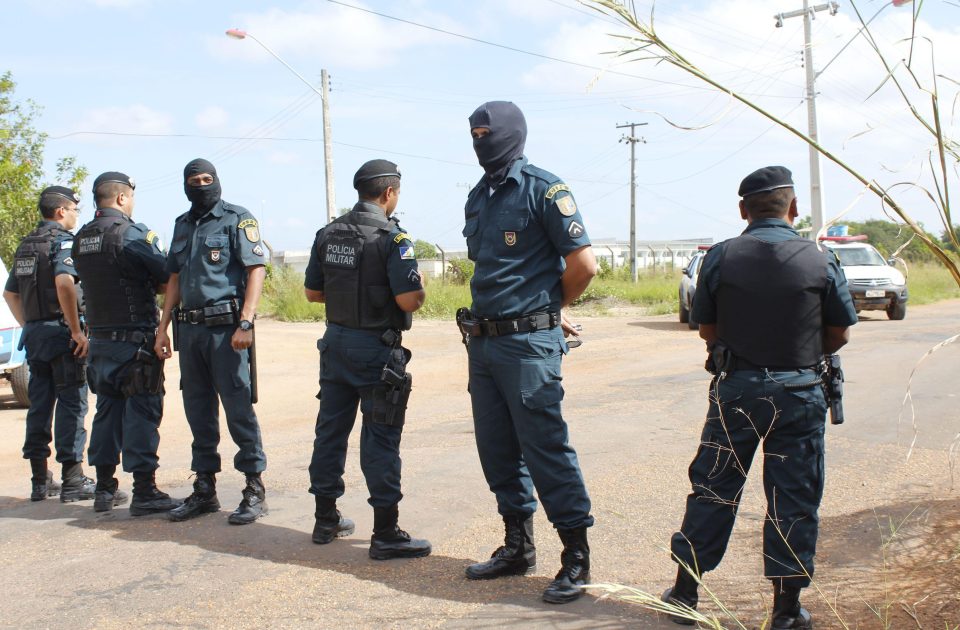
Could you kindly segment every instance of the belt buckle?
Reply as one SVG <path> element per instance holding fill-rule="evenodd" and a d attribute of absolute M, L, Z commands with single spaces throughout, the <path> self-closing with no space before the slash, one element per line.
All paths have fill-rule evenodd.
<path fill-rule="evenodd" d="M 537 319 L 538 315 L 530 315 L 527 319 L 530 332 L 535 332 L 539 330 L 539 325 Z"/>

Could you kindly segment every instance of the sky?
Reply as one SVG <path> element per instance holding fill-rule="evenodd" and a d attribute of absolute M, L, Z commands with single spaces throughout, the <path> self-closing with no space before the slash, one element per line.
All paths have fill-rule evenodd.
<path fill-rule="evenodd" d="M 257 37 L 316 87 L 323 68 L 329 72 L 335 196 L 338 209 L 355 204 L 352 175 L 367 159 L 386 158 L 398 163 L 403 175 L 398 214 L 407 233 L 449 249 L 462 249 L 463 205 L 468 191 L 483 175 L 472 149 L 467 118 L 476 107 L 489 100 L 511 100 L 525 112 L 529 129 L 525 152 L 531 162 L 569 183 L 592 239 L 628 239 L 630 219 L 630 148 L 617 125 L 635 122 L 644 142 L 636 144 L 637 239 L 729 238 L 743 230 L 735 196 L 741 178 L 758 167 L 780 163 L 794 171 L 800 214 L 809 214 L 808 146 L 747 107 L 680 70 L 629 54 L 628 28 L 574 0 L 311 0 L 279 2 L 252 0 L 193 2 L 178 0 L 6 0 L 0 32 L 0 72 L 12 71 L 18 100 L 31 99 L 42 107 L 36 126 L 47 134 L 46 165 L 51 178 L 56 158 L 72 154 L 92 173 L 82 189 L 87 218 L 93 206 L 89 186 L 100 171 L 121 170 L 138 181 L 135 217 L 169 241 L 175 218 L 189 207 L 182 190 L 182 166 L 201 156 L 216 164 L 226 200 L 249 208 L 260 220 L 262 233 L 274 250 L 307 250 L 326 219 L 321 98 L 253 40 L 228 39 L 224 30 L 239 27 Z M 850 2 L 842 0 L 836 15 L 818 12 L 812 28 L 821 142 L 843 160 L 887 186 L 902 181 L 931 187 L 929 156 L 935 140 L 912 116 L 863 36 Z M 776 29 L 774 14 L 800 8 L 803 0 L 660 0 L 653 19 L 660 36 L 710 76 L 806 131 L 802 18 L 792 18 Z M 924 87 L 937 75 L 946 132 L 956 138 L 956 97 L 960 67 L 960 6 L 953 0 L 926 0 L 922 6 L 913 68 Z M 838 166 L 823 161 L 826 219 L 845 211 L 848 219 L 886 218 L 879 202 Z M 856 5 L 871 22 L 872 35 L 893 63 L 909 54 L 911 5 L 895 8 L 886 0 L 862 0 Z M 937 211 L 917 187 L 895 187 L 910 213 L 938 235 L 942 229 Z M 919 112 L 929 117 L 930 97 L 910 88 Z M 638 15 L 648 20 L 651 2 L 637 0 Z"/>

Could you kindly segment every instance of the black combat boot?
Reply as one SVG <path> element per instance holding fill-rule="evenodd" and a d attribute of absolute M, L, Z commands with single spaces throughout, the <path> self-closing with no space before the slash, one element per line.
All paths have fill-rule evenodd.
<path fill-rule="evenodd" d="M 62 464 L 63 471 L 62 474 L 62 484 L 60 498 L 62 502 L 72 502 L 93 499 L 95 495 L 96 481 L 85 476 L 80 462 L 66 462 Z"/>
<path fill-rule="evenodd" d="M 181 505 L 167 512 L 169 520 L 176 522 L 184 521 L 204 514 L 219 511 L 220 507 L 216 491 L 216 479 L 214 473 L 198 472 L 193 483 L 193 493 L 187 497 Z"/>
<path fill-rule="evenodd" d="M 386 508 L 374 508 L 374 528 L 369 551 L 370 558 L 377 560 L 386 560 L 396 558 L 410 558 L 423 557 L 429 555 L 432 549 L 431 545 L 427 540 L 411 538 L 409 534 L 398 527 L 398 506 L 394 505 Z"/>
<path fill-rule="evenodd" d="M 112 465 L 108 466 L 96 466 L 96 470 L 97 480 L 95 489 L 94 506 L 94 512 L 104 512 L 112 510 L 113 507 L 124 504 L 128 500 L 128 496 L 125 492 L 118 489 L 119 483 L 115 476 L 116 466 Z"/>
<path fill-rule="evenodd" d="M 334 538 L 350 536 L 355 530 L 355 523 L 351 520 L 343 517 L 336 507 L 336 499 L 317 496 L 316 500 L 315 525 L 312 536 L 313 542 L 317 544 L 329 544 Z"/>
<path fill-rule="evenodd" d="M 582 527 L 573 529 L 556 529 L 563 544 L 561 559 L 562 566 L 555 578 L 545 590 L 542 597 L 544 602 L 557 604 L 570 602 L 579 598 L 583 592 L 582 587 L 590 581 L 589 547 L 587 540 L 587 527 Z"/>
<path fill-rule="evenodd" d="M 242 492 L 243 498 L 237 509 L 227 518 L 230 524 L 239 525 L 250 524 L 268 513 L 268 508 L 265 499 L 265 488 L 260 473 L 246 473 L 246 485 Z"/>
<path fill-rule="evenodd" d="M 32 488 L 30 497 L 31 501 L 39 501 L 44 500 L 48 497 L 53 497 L 58 495 L 61 490 L 61 486 L 54 481 L 52 472 L 48 470 L 46 459 L 30 459 L 32 476 L 31 481 Z"/>
<path fill-rule="evenodd" d="M 801 588 L 790 585 L 785 580 L 773 580 L 774 592 L 774 600 L 771 630 L 812 630 L 813 626 L 812 618 L 809 612 L 801 606 L 799 601 Z"/>
<path fill-rule="evenodd" d="M 504 544 L 494 551 L 490 560 L 468 566 L 465 571 L 466 577 L 473 580 L 492 579 L 504 576 L 517 575 L 524 575 L 536 568 L 536 552 L 533 536 L 533 516 L 512 514 L 503 516 L 505 528 Z"/>
<path fill-rule="evenodd" d="M 699 584 L 696 578 L 683 566 L 678 566 L 678 570 L 675 585 L 664 592 L 661 598 L 661 601 L 679 606 L 685 606 L 692 610 L 696 609 L 698 601 L 698 588 Z M 673 622 L 680 625 L 696 625 L 694 620 L 674 615 L 668 615 Z"/>
<path fill-rule="evenodd" d="M 148 472 L 133 472 L 133 498 L 129 509 L 130 515 L 137 516 L 158 513 L 165 513 L 181 505 L 182 501 L 173 499 L 167 494 L 157 489 L 155 481 L 155 471 Z"/>

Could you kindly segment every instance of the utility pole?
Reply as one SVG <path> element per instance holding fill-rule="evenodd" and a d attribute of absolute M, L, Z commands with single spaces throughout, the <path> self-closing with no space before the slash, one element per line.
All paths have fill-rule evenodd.
<path fill-rule="evenodd" d="M 819 145 L 816 105 L 815 81 L 818 75 L 814 70 L 812 50 L 812 22 L 817 11 L 829 10 L 830 15 L 836 15 L 839 5 L 834 1 L 810 7 L 810 0 L 804 0 L 802 9 L 775 15 L 776 28 L 782 27 L 784 19 L 803 16 L 804 22 L 804 63 L 806 78 L 806 94 L 808 121 L 808 136 Z M 811 210 L 811 238 L 814 239 L 824 224 L 823 211 L 823 203 L 824 199 L 819 151 L 811 145 L 809 151 Z"/>
<path fill-rule="evenodd" d="M 631 154 L 630 207 L 630 262 L 632 282 L 636 283 L 638 279 L 636 241 L 636 195 L 635 172 L 635 147 L 636 143 L 641 142 L 646 143 L 644 139 L 635 135 L 635 127 L 649 124 L 647 123 L 626 123 L 615 127 L 619 129 L 630 127 L 630 135 L 625 134 L 620 138 L 619 142 L 626 142 L 630 144 Z"/>
<path fill-rule="evenodd" d="M 322 115 L 326 194 L 327 218 L 329 224 L 337 218 L 334 185 L 331 128 L 329 112 L 329 76 L 326 69 L 321 69 L 322 97 Z"/>

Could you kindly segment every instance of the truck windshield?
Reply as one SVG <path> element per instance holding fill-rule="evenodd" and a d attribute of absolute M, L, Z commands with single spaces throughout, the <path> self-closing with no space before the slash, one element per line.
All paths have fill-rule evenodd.
<path fill-rule="evenodd" d="M 871 247 L 859 247 L 857 248 L 834 248 L 833 250 L 837 255 L 840 261 L 841 266 L 882 266 L 888 264 L 876 250 Z"/>

